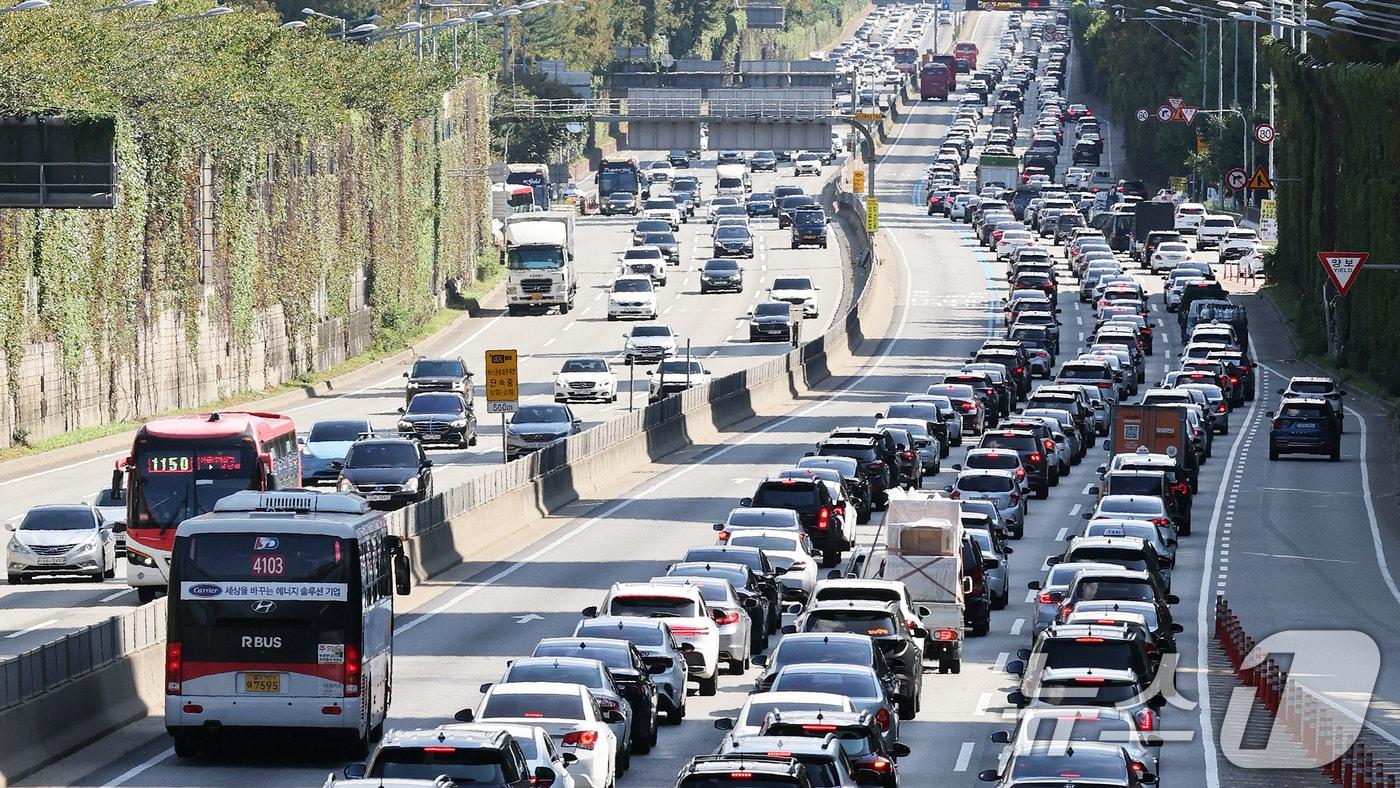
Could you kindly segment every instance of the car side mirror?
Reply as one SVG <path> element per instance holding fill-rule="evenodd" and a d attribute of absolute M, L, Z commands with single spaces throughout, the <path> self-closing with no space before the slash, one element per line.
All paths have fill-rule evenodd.
<path fill-rule="evenodd" d="M 1105 475 L 1107 472 L 1107 465 L 1101 465 L 1096 468 L 1096 473 L 1101 476 Z"/>
<path fill-rule="evenodd" d="M 1173 622 L 1171 626 L 1171 632 L 1178 634 L 1184 632 L 1184 627 L 1182 624 Z"/>
<path fill-rule="evenodd" d="M 407 378 L 411 377 L 410 376 L 409 372 L 405 371 L 406 372 L 402 373 L 402 377 Z"/>
<path fill-rule="evenodd" d="M 1011 736 L 1010 731 L 1004 730 L 992 732 L 989 739 L 992 743 L 1005 744 L 1009 744 L 1011 741 Z"/>
<path fill-rule="evenodd" d="M 348 779 L 356 780 L 364 778 L 367 771 L 367 764 L 363 762 L 356 762 L 347 765 L 343 770 L 344 776 Z"/>
<path fill-rule="evenodd" d="M 1010 693 L 1006 696 L 1008 702 L 1020 708 L 1024 708 L 1027 704 L 1028 700 L 1022 691 L 1017 690 Z"/>
<path fill-rule="evenodd" d="M 587 618 L 596 618 L 599 612 L 597 606 L 590 606 L 585 608 L 581 611 L 581 615 Z"/>
<path fill-rule="evenodd" d="M 531 785 L 537 788 L 548 788 L 554 785 L 556 778 L 553 768 L 546 766 L 539 766 L 534 769 L 531 781 Z M 609 712 L 612 714 L 617 714 L 617 712 Z"/>
<path fill-rule="evenodd" d="M 405 412 L 405 408 L 403 407 L 399 407 L 395 409 L 398 414 L 404 414 Z"/>
<path fill-rule="evenodd" d="M 1000 776 L 996 770 L 992 769 L 984 770 L 978 773 L 978 780 L 986 782 L 994 782 L 1000 779 Z"/>
<path fill-rule="evenodd" d="M 561 760 L 565 766 L 571 766 L 579 762 L 578 756 L 573 753 L 563 753 L 561 756 Z"/>
<path fill-rule="evenodd" d="M 748 507 L 752 506 L 753 499 L 749 497 L 745 497 L 739 501 L 741 507 Z"/>
<path fill-rule="evenodd" d="M 610 724 L 622 723 L 626 718 L 621 711 L 612 709 L 610 709 L 603 712 L 603 722 Z"/>
<path fill-rule="evenodd" d="M 470 723 L 474 721 L 474 712 L 472 709 L 469 708 L 460 710 L 454 714 L 454 720 L 459 722 Z"/>
<path fill-rule="evenodd" d="M 1174 605 L 1179 604 L 1180 600 L 1178 596 L 1174 594 L 1166 594 L 1165 600 L 1168 605 Z"/>
<path fill-rule="evenodd" d="M 731 718 L 719 718 L 714 720 L 714 729 L 722 731 L 732 731 L 735 726 L 735 721 Z"/>
<path fill-rule="evenodd" d="M 1004 670 L 1009 674 L 1014 675 L 1023 675 L 1025 668 L 1025 663 L 1020 660 L 1014 660 L 1007 663 Z"/>
<path fill-rule="evenodd" d="M 111 529 L 113 533 L 124 533 L 127 531 L 127 527 L 126 523 L 122 522 L 117 522 L 112 524 L 112 528 Z"/>
<path fill-rule="evenodd" d="M 785 625 L 780 630 L 782 634 L 794 634 L 798 631 L 795 625 Z"/>
<path fill-rule="evenodd" d="M 1091 520 L 1093 516 L 1093 512 L 1085 512 L 1081 514 L 1082 519 L 1087 520 L 1085 521 Z"/>

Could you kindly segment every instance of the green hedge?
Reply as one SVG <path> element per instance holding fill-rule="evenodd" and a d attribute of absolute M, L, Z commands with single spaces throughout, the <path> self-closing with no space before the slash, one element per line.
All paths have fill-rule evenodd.
<path fill-rule="evenodd" d="M 178 313 L 192 354 L 204 316 L 225 323 L 240 352 L 248 349 L 258 308 L 281 305 L 288 334 L 309 350 L 319 318 L 344 316 L 363 294 L 374 311 L 376 337 L 425 321 L 442 301 L 445 280 L 473 278 L 476 262 L 490 246 L 489 197 L 484 176 L 489 132 L 483 79 L 464 79 L 450 90 L 453 76 L 390 45 L 367 47 L 328 41 L 319 30 L 280 31 L 275 15 L 242 10 L 216 19 L 154 24 L 208 8 L 203 0 L 164 2 L 155 8 L 94 14 L 94 0 L 66 0 L 47 10 L 0 17 L 0 114 L 48 113 L 114 119 L 117 127 L 120 198 L 114 210 L 0 210 L 0 340 L 13 393 L 26 348 L 35 341 L 56 341 L 73 385 L 85 363 L 114 375 L 136 359 L 138 327 L 153 327 L 167 309 Z M 202 270 L 197 217 L 202 179 L 213 185 L 213 255 Z M 364 268 L 368 294 L 350 292 L 360 268 Z M 314 353 L 298 358 L 299 373 L 314 368 Z M 248 353 L 234 353 L 246 370 Z"/>
<path fill-rule="evenodd" d="M 1363 270 L 1348 297 L 1337 299 L 1336 334 L 1329 344 L 1323 313 L 1324 271 L 1316 256 L 1322 250 L 1368 251 L 1375 263 L 1396 263 L 1395 251 L 1400 231 L 1400 157 L 1400 65 L 1326 64 L 1300 57 L 1282 42 L 1271 42 L 1261 54 L 1273 66 L 1278 89 L 1276 183 L 1278 187 L 1279 239 L 1277 251 L 1267 268 L 1268 279 L 1280 289 L 1280 297 L 1298 302 L 1299 319 L 1295 325 L 1303 352 L 1332 352 L 1338 365 L 1369 375 L 1393 393 L 1400 393 L 1400 297 L 1394 272 Z"/>

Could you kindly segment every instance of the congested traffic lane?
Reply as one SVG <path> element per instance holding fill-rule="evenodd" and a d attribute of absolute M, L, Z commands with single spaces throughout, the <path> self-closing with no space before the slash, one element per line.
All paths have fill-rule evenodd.
<path fill-rule="evenodd" d="M 570 633 L 584 606 L 597 604 L 610 582 L 645 579 L 661 573 L 689 547 L 715 541 L 710 524 L 720 518 L 768 472 L 790 465 L 831 429 L 849 423 L 867 424 L 879 406 L 923 389 L 930 374 L 955 368 L 954 359 L 966 353 L 988 323 L 988 305 L 981 268 L 941 300 L 934 293 L 946 272 L 967 269 L 924 254 L 896 255 L 888 264 L 900 267 L 901 292 L 913 295 L 895 306 L 888 342 L 869 344 L 865 364 L 836 371 L 829 394 L 813 394 L 784 415 L 755 418 L 705 444 L 668 456 L 651 468 L 617 479 L 615 495 L 569 506 L 545 525 L 553 534 L 497 563 L 463 565 L 418 587 L 401 609 L 395 640 L 396 659 L 391 727 L 420 727 L 450 720 L 455 711 L 478 702 L 477 685 L 498 679 L 507 659 L 528 654 L 539 638 Z M 328 771 L 344 765 L 339 757 L 315 750 L 269 764 L 267 750 L 231 753 L 207 762 L 176 761 L 157 717 L 101 741 L 25 781 L 38 786 L 59 781 L 101 785 L 319 785 Z M 664 727 L 653 754 L 636 758 L 621 785 L 654 786 L 671 785 L 676 771 L 690 756 L 710 752 L 719 740 L 711 719 L 738 708 L 754 676 L 722 677 L 716 697 L 691 696 L 688 720 L 679 727 Z M 891 157 L 924 149 L 940 122 L 926 114 L 911 121 Z M 978 326 L 978 332 L 964 332 L 965 323 Z M 993 36 L 990 25 L 977 36 Z"/>
<path fill-rule="evenodd" d="M 618 270 L 617 257 L 630 246 L 635 217 L 579 216 L 576 242 L 580 284 L 577 306 L 570 314 L 508 316 L 500 313 L 462 321 L 456 331 L 418 347 L 422 355 L 461 356 L 477 375 L 476 403 L 480 434 L 478 446 L 463 450 L 430 447 L 437 489 L 459 484 L 502 463 L 500 418 L 486 413 L 481 366 L 485 349 L 515 347 L 520 353 L 521 394 L 523 403 L 552 401 L 554 373 L 571 356 L 592 355 L 610 358 L 621 389 L 615 404 L 576 403 L 572 406 L 588 427 L 617 415 L 629 406 L 628 385 L 635 386 L 635 407 L 646 406 L 649 365 L 638 365 L 632 384 L 622 356 L 623 336 L 633 321 L 607 321 L 607 290 Z M 717 377 L 750 366 L 790 349 L 782 343 L 749 343 L 746 313 L 765 298 L 776 276 L 785 273 L 809 275 L 818 287 L 819 317 L 805 320 L 801 330 L 808 337 L 825 331 L 842 300 L 844 246 L 834 230 L 828 248 L 789 249 L 789 230 L 778 230 L 776 218 L 755 219 L 755 257 L 740 262 L 745 271 L 743 292 L 699 294 L 697 268 L 711 256 L 711 226 L 699 214 L 680 226 L 681 264 L 669 266 L 668 284 L 658 289 L 658 322 L 668 323 L 680 338 L 681 355 L 689 339 L 691 353 Z M 126 584 L 126 562 L 119 558 L 116 577 L 100 584 L 72 578 L 43 579 L 20 586 L 0 585 L 0 656 L 21 653 L 69 632 L 105 619 L 137 604 L 137 596 Z M 301 432 L 320 419 L 367 417 L 376 429 L 394 431 L 403 400 L 404 366 L 385 366 L 355 388 L 280 409 L 295 420 Z M 109 482 L 115 455 L 101 455 L 78 463 L 0 483 L 6 494 L 0 502 L 0 520 L 17 521 L 32 505 L 93 501 L 96 491 Z M 766 191 L 776 183 L 797 184 L 813 195 L 819 192 L 834 168 L 826 166 L 823 177 L 794 177 L 790 164 L 783 164 L 777 172 L 754 173 L 754 190 Z M 714 194 L 714 153 L 690 170 L 700 177 L 704 195 Z M 639 161 L 650 161 L 665 153 L 638 152 Z"/>

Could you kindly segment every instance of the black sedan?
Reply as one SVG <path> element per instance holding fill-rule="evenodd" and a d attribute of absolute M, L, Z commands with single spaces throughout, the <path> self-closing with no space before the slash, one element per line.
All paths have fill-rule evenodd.
<path fill-rule="evenodd" d="M 791 341 L 794 323 L 791 313 L 791 304 L 784 302 L 759 303 L 749 315 L 749 338 L 750 342 L 767 341 Z"/>
<path fill-rule="evenodd" d="M 463 394 L 455 392 L 425 392 L 414 395 L 407 408 L 400 408 L 400 419 L 397 425 L 400 436 L 415 439 L 423 443 L 445 443 L 461 447 L 474 446 L 477 441 L 477 421 L 471 404 Z"/>
<path fill-rule="evenodd" d="M 735 292 L 743 292 L 743 269 L 735 259 L 712 258 L 706 262 L 700 273 L 700 292 L 703 294 L 715 291 L 731 290 Z"/>
<path fill-rule="evenodd" d="M 373 438 L 359 441 L 352 446 L 341 468 L 337 487 L 338 491 L 360 494 L 375 508 L 392 509 L 425 500 L 433 494 L 432 462 L 417 441 L 404 438 Z"/>

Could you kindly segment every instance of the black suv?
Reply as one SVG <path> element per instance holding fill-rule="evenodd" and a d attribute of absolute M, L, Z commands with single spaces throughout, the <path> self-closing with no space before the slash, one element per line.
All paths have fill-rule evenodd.
<path fill-rule="evenodd" d="M 397 428 L 401 436 L 415 439 L 423 443 L 444 443 L 463 447 L 474 446 L 477 442 L 477 422 L 471 402 L 460 393 L 447 391 L 430 391 L 414 395 L 406 408 L 399 408 L 400 417 Z"/>
<path fill-rule="evenodd" d="M 892 485 L 892 475 L 895 467 L 887 463 L 879 438 L 865 437 L 852 437 L 850 438 L 829 438 L 819 443 L 816 452 L 807 456 L 834 456 L 851 458 L 857 462 L 859 476 L 866 481 L 870 491 L 873 508 L 877 511 L 883 511 L 887 508 L 889 499 L 888 490 Z"/>
<path fill-rule="evenodd" d="M 1143 495 L 1161 497 L 1179 535 L 1191 535 L 1191 512 L 1188 486 L 1183 483 L 1176 483 L 1174 469 L 1169 467 L 1160 469 L 1116 469 L 1105 474 L 1101 484 L 1089 490 L 1091 494 L 1104 495 Z"/>
<path fill-rule="evenodd" d="M 767 624 L 767 633 L 776 633 L 781 624 L 781 588 L 777 577 L 786 573 L 787 569 L 774 567 L 764 552 L 758 548 L 742 546 L 718 545 L 691 548 L 684 556 L 683 563 L 709 562 L 738 564 L 747 567 L 756 579 L 758 590 L 763 594 L 770 612 Z"/>
<path fill-rule="evenodd" d="M 844 532 L 843 513 L 824 481 L 817 479 L 783 478 L 766 480 L 759 485 L 753 496 L 740 501 L 740 506 L 786 509 L 795 511 L 804 530 L 813 543 L 823 553 L 823 567 L 837 566 L 841 553 L 848 547 Z"/>
<path fill-rule="evenodd" d="M 421 445 L 416 441 L 404 438 L 372 438 L 358 441 L 351 446 L 341 467 L 337 486 L 339 491 L 360 494 L 374 508 L 391 509 L 426 500 L 433 494 L 432 460 L 428 459 Z"/>
<path fill-rule="evenodd" d="M 1054 482 L 1058 482 L 1058 474 L 1052 472 L 1052 465 L 1049 461 L 1049 451 L 1041 444 L 1041 439 L 1028 430 L 1009 429 L 984 433 L 979 442 L 977 448 L 985 448 L 1016 451 L 1027 473 L 1027 481 L 1036 498 L 1047 499 L 1053 476 Z"/>
<path fill-rule="evenodd" d="M 898 602 L 884 603 L 872 600 L 831 600 L 817 603 L 807 607 L 793 624 L 783 628 L 784 633 L 848 633 L 867 636 L 877 645 L 892 673 L 893 681 L 887 685 L 895 701 L 901 720 L 913 719 L 919 709 L 923 670 L 922 643 L 903 624 Z"/>
<path fill-rule="evenodd" d="M 893 437 L 887 430 L 876 427 L 847 427 L 838 427 L 829 434 L 827 439 L 838 438 L 874 438 L 882 461 L 886 463 L 890 476 L 889 487 L 897 485 L 898 461 L 899 447 Z"/>
<path fill-rule="evenodd" d="M 824 738 L 830 734 L 837 739 L 857 770 L 872 770 L 879 778 L 872 782 L 884 788 L 899 788 L 899 779 L 896 759 L 911 754 L 908 745 L 901 743 L 887 745 L 876 718 L 868 712 L 797 711 L 769 712 L 759 735 L 795 738 Z"/>
<path fill-rule="evenodd" d="M 405 391 L 405 403 L 411 402 L 415 394 L 426 391 L 446 391 L 457 392 L 470 399 L 473 391 L 472 374 L 461 357 L 451 358 L 438 358 L 420 357 L 415 360 L 411 369 L 403 374 L 407 381 Z"/>

